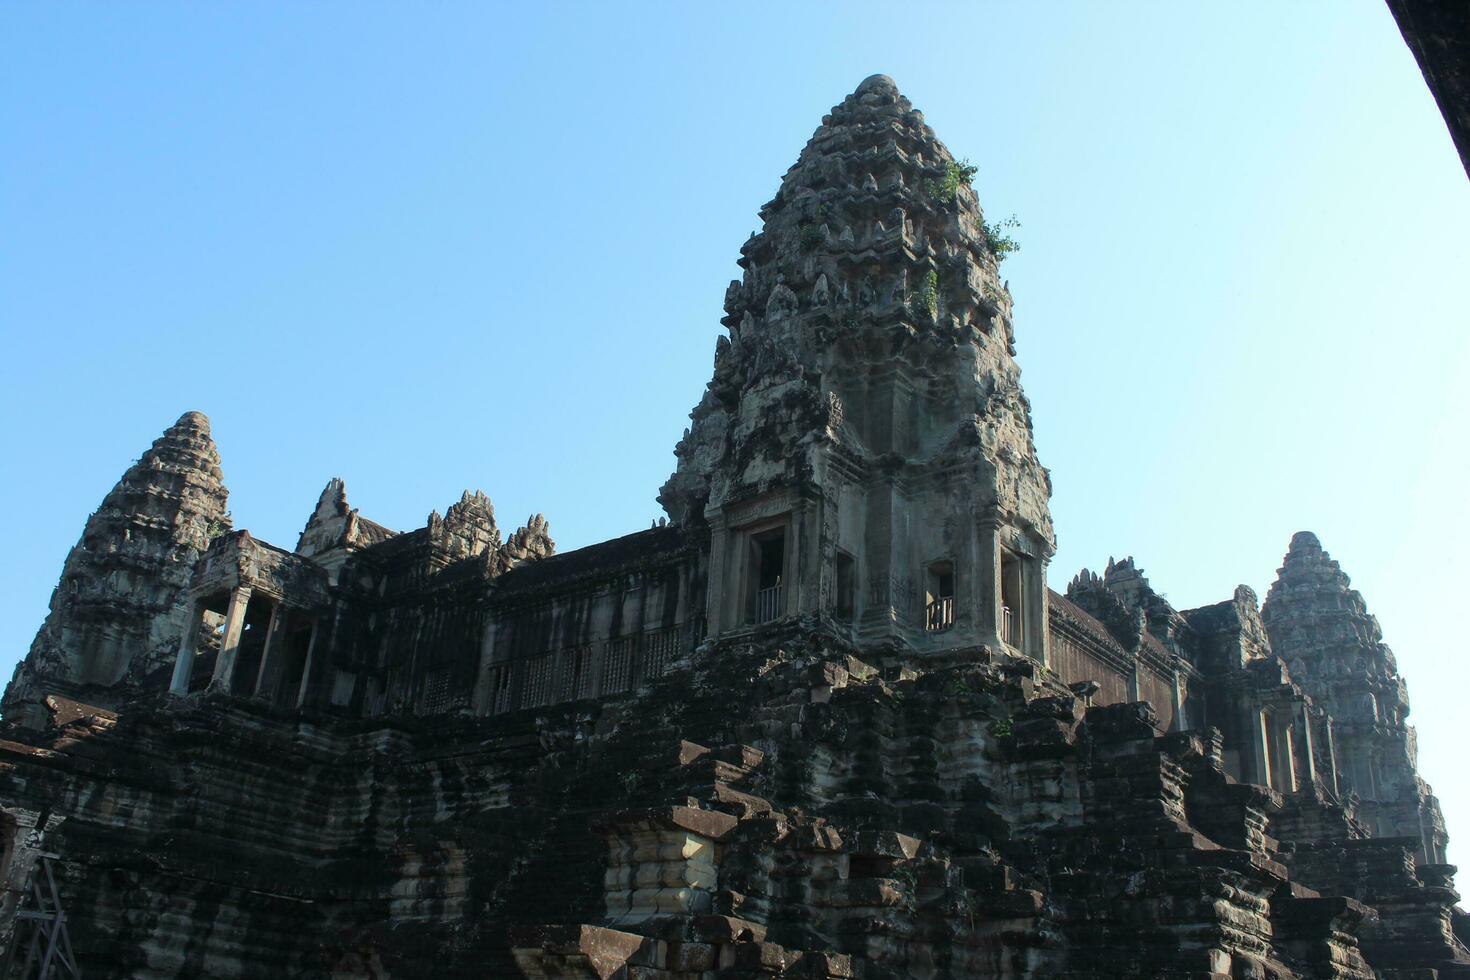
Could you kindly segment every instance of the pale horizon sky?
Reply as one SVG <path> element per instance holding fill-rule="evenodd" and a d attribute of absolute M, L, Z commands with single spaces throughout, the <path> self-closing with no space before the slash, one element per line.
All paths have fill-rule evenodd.
<path fill-rule="evenodd" d="M 1453 858 L 1470 846 L 1470 782 L 1458 752 L 1470 667 L 1458 648 L 1459 560 L 1470 552 L 1465 431 L 1470 419 L 1470 184 L 1412 56 L 1379 0 L 1217 6 L 1161 4 L 546 5 L 7 4 L 0 12 L 0 405 L 0 512 L 7 552 L 0 584 L 0 672 L 7 678 L 39 626 L 68 548 L 122 471 L 186 409 L 210 415 L 237 526 L 290 548 L 327 478 L 340 475 L 365 517 L 410 530 L 472 488 L 489 493 L 505 531 L 542 511 L 563 551 L 649 526 L 676 441 L 709 376 L 724 292 L 741 245 L 822 115 L 870 73 L 889 73 L 954 153 L 977 164 L 976 192 L 989 217 L 1019 216 L 1022 251 L 1005 262 L 1040 459 L 1052 470 L 1059 545 L 1050 583 L 1061 592 L 1076 570 L 1130 554 L 1179 609 L 1223 600 L 1242 582 L 1264 597 L 1294 531 L 1312 529 L 1363 592 L 1407 678 L 1425 775 L 1445 803 Z"/>

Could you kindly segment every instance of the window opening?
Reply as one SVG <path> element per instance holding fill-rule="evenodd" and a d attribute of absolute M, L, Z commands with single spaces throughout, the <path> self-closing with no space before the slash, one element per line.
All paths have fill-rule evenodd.
<path fill-rule="evenodd" d="M 1002 556 L 1001 582 L 1002 606 L 1001 638 L 1007 645 L 1020 649 L 1024 638 L 1024 626 L 1022 593 L 1022 566 L 1020 557 L 1007 552 Z"/>
<path fill-rule="evenodd" d="M 751 537 L 751 580 L 753 584 L 753 617 L 755 623 L 764 623 L 776 619 L 783 611 L 783 581 L 785 565 L 785 528 L 777 528 Z"/>
<path fill-rule="evenodd" d="M 836 554 L 835 567 L 835 590 L 834 613 L 839 620 L 851 622 L 855 613 L 855 559 L 850 555 L 840 552 Z"/>
<path fill-rule="evenodd" d="M 925 626 L 928 631 L 941 631 L 953 626 L 955 619 L 955 577 L 952 562 L 940 562 L 928 566 L 927 575 Z"/>

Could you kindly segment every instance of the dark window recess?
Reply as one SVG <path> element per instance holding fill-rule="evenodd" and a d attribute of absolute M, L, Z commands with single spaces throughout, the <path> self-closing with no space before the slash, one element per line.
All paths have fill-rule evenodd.
<path fill-rule="evenodd" d="M 1019 648 L 1022 644 L 1024 636 L 1024 621 L 1021 559 L 1007 551 L 1002 558 L 1001 580 L 1002 606 L 1001 639 L 1008 645 Z"/>
<path fill-rule="evenodd" d="M 747 612 L 754 623 L 763 623 L 776 619 L 784 609 L 783 599 L 785 560 L 785 528 L 779 528 L 751 536 L 750 543 L 751 574 L 749 580 L 752 586 Z"/>
<path fill-rule="evenodd" d="M 955 575 L 951 562 L 938 562 L 929 566 L 926 575 L 927 587 L 926 591 L 925 628 L 930 631 L 937 631 L 947 629 L 955 623 Z"/>
<path fill-rule="evenodd" d="M 855 582 L 856 578 L 855 561 L 852 556 L 842 553 L 837 553 L 835 561 L 835 586 L 834 615 L 840 620 L 849 621 L 855 616 Z"/>

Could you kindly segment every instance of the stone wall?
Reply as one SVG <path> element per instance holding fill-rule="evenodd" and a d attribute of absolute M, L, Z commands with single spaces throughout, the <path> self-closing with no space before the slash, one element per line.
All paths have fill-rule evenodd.
<path fill-rule="evenodd" d="M 835 639 L 788 628 L 713 648 L 618 702 L 584 702 L 482 718 L 401 721 L 391 726 L 267 711 L 251 700 L 211 694 L 169 708 L 140 706 L 117 721 L 73 714 L 36 746 L 0 742 L 0 793 L 26 809 L 45 804 L 68 812 L 44 843 L 61 854 L 64 898 L 87 977 L 341 977 L 600 976 L 637 966 L 645 977 L 728 976 L 1281 977 L 1453 976 L 1464 956 L 1450 929 L 1453 895 L 1439 869 L 1417 865 L 1411 849 L 1357 839 L 1342 818 L 1311 823 L 1343 838 L 1282 841 L 1284 798 L 1226 775 L 1217 735 L 1163 735 L 1146 704 L 1091 708 L 1026 661 L 1005 657 L 938 669 L 876 670 Z"/>

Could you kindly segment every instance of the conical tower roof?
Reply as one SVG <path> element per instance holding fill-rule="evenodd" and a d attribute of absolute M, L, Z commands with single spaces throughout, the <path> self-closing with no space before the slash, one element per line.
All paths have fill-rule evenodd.
<path fill-rule="evenodd" d="M 1049 480 L 1035 458 L 1029 415 L 1014 358 L 1010 295 L 999 276 L 997 246 L 970 183 L 975 170 L 956 160 L 888 76 L 874 74 L 830 111 L 784 177 L 775 197 L 759 211 L 763 227 L 742 246 L 739 262 L 745 274 L 727 288 L 723 322 L 730 334 L 717 343 L 714 377 L 691 417 L 693 425 L 677 449 L 679 466 L 659 497 L 675 522 L 698 520 L 708 503 L 777 482 L 799 483 L 805 478 L 803 450 L 813 438 L 841 443 L 850 452 L 875 457 L 894 452 L 912 456 L 945 452 L 955 437 L 977 443 L 997 470 L 993 490 L 1001 507 L 1050 542 Z M 884 371 L 903 373 L 895 404 L 872 380 Z"/>
<path fill-rule="evenodd" d="M 46 619 L 5 694 L 6 717 L 33 712 L 47 693 L 57 693 L 108 706 L 110 690 L 155 680 L 162 684 L 188 619 L 185 595 L 194 566 L 212 538 L 229 529 L 227 495 L 207 416 L 187 411 L 126 472 L 87 521 L 79 541 L 69 552 Z"/>
<path fill-rule="evenodd" d="M 1443 854 L 1443 818 L 1428 786 L 1418 775 L 1415 734 L 1407 719 L 1411 710 L 1407 688 L 1375 617 L 1339 565 L 1311 532 L 1296 533 L 1261 612 L 1274 652 L 1288 664 L 1294 682 L 1332 716 L 1332 743 L 1343 791 L 1356 794 L 1362 802 L 1355 814 L 1379 835 L 1420 837 L 1424 842 L 1424 855 Z"/>
<path fill-rule="evenodd" d="M 1338 562 L 1325 551 L 1316 535 L 1306 530 L 1294 535 L 1277 577 L 1269 591 L 1261 615 L 1270 635 L 1273 651 L 1292 667 L 1293 675 L 1334 674 L 1340 669 L 1362 672 L 1385 681 L 1397 678 L 1397 666 L 1391 651 L 1383 641 L 1380 626 Z"/>
<path fill-rule="evenodd" d="M 1275 654 L 1287 663 L 1294 681 L 1334 718 L 1348 785 L 1366 798 L 1385 799 L 1385 780 L 1402 779 L 1401 792 L 1412 793 L 1416 777 L 1411 731 L 1406 720 L 1410 710 L 1407 688 L 1377 621 L 1345 573 L 1310 531 L 1296 533 L 1261 612 Z M 1398 761 L 1372 776 L 1386 758 Z"/>
<path fill-rule="evenodd" d="M 983 216 L 971 182 L 975 171 L 956 159 L 887 75 L 872 75 L 829 112 L 784 177 L 776 197 L 759 211 L 764 227 L 742 247 L 740 265 L 748 271 L 741 290 L 727 299 L 727 326 L 746 312 L 763 313 L 762 295 L 768 296 L 777 277 L 808 278 L 822 263 L 805 259 L 823 251 L 841 256 L 850 265 L 903 250 L 916 271 L 969 259 L 992 273 L 995 268 L 995 251 L 982 226 Z M 954 303 L 956 314 L 971 312 L 961 303 Z"/>

